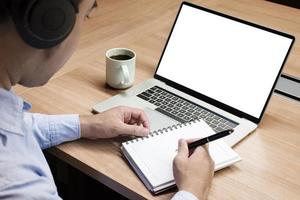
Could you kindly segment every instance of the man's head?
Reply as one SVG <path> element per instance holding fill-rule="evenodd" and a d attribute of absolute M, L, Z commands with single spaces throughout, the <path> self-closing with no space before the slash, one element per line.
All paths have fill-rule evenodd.
<path fill-rule="evenodd" d="M 19 83 L 25 86 L 30 87 L 39 86 L 44 84 L 58 71 L 74 52 L 79 40 L 80 29 L 85 18 L 95 3 L 95 0 L 5 0 L 1 0 L 0 3 L 0 68 L 0 86 L 9 89 L 13 85 Z"/>

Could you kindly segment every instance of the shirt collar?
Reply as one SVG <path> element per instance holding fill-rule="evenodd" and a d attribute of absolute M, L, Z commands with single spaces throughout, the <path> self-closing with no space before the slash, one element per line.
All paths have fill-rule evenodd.
<path fill-rule="evenodd" d="M 24 135 L 23 124 L 23 119 L 24 111 L 30 110 L 31 106 L 31 105 L 23 100 L 22 98 L 15 95 L 12 91 L 8 91 L 0 88 L 0 129 L 13 133 L 21 135 Z"/>

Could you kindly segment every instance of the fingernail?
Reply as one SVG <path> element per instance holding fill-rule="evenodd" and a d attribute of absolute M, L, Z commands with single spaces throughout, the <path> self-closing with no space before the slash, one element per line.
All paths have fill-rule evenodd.
<path fill-rule="evenodd" d="M 178 141 L 179 145 L 181 145 L 183 144 L 183 139 L 179 139 L 179 143 Z"/>
<path fill-rule="evenodd" d="M 143 128 L 143 135 L 147 136 L 149 133 L 149 129 L 145 128 Z"/>
<path fill-rule="evenodd" d="M 148 128 L 146 128 L 146 130 L 147 136 L 150 132 L 150 129 Z"/>

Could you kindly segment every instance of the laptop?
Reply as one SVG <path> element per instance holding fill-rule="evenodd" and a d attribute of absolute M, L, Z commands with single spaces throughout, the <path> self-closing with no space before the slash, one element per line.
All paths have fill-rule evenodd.
<path fill-rule="evenodd" d="M 224 139 L 231 147 L 257 128 L 262 118 L 275 86 L 295 39 L 293 36 L 205 8 L 183 1 L 180 8 L 153 77 L 148 80 L 102 102 L 93 107 L 93 112 L 102 112 L 116 106 L 124 105 L 143 109 L 150 120 L 150 130 L 152 131 L 180 123 L 184 123 L 201 118 L 216 132 L 232 128 L 234 129 L 234 133 Z"/>

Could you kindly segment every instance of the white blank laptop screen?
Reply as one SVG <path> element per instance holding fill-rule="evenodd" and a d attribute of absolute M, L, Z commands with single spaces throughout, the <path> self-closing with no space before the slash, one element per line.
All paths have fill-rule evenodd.
<path fill-rule="evenodd" d="M 278 73 L 282 65 L 293 39 L 288 38 L 257 28 L 194 8 L 189 6 L 183 5 L 183 6 L 159 66 L 157 73 L 159 75 L 223 103 L 257 118 L 259 118 Z"/>

